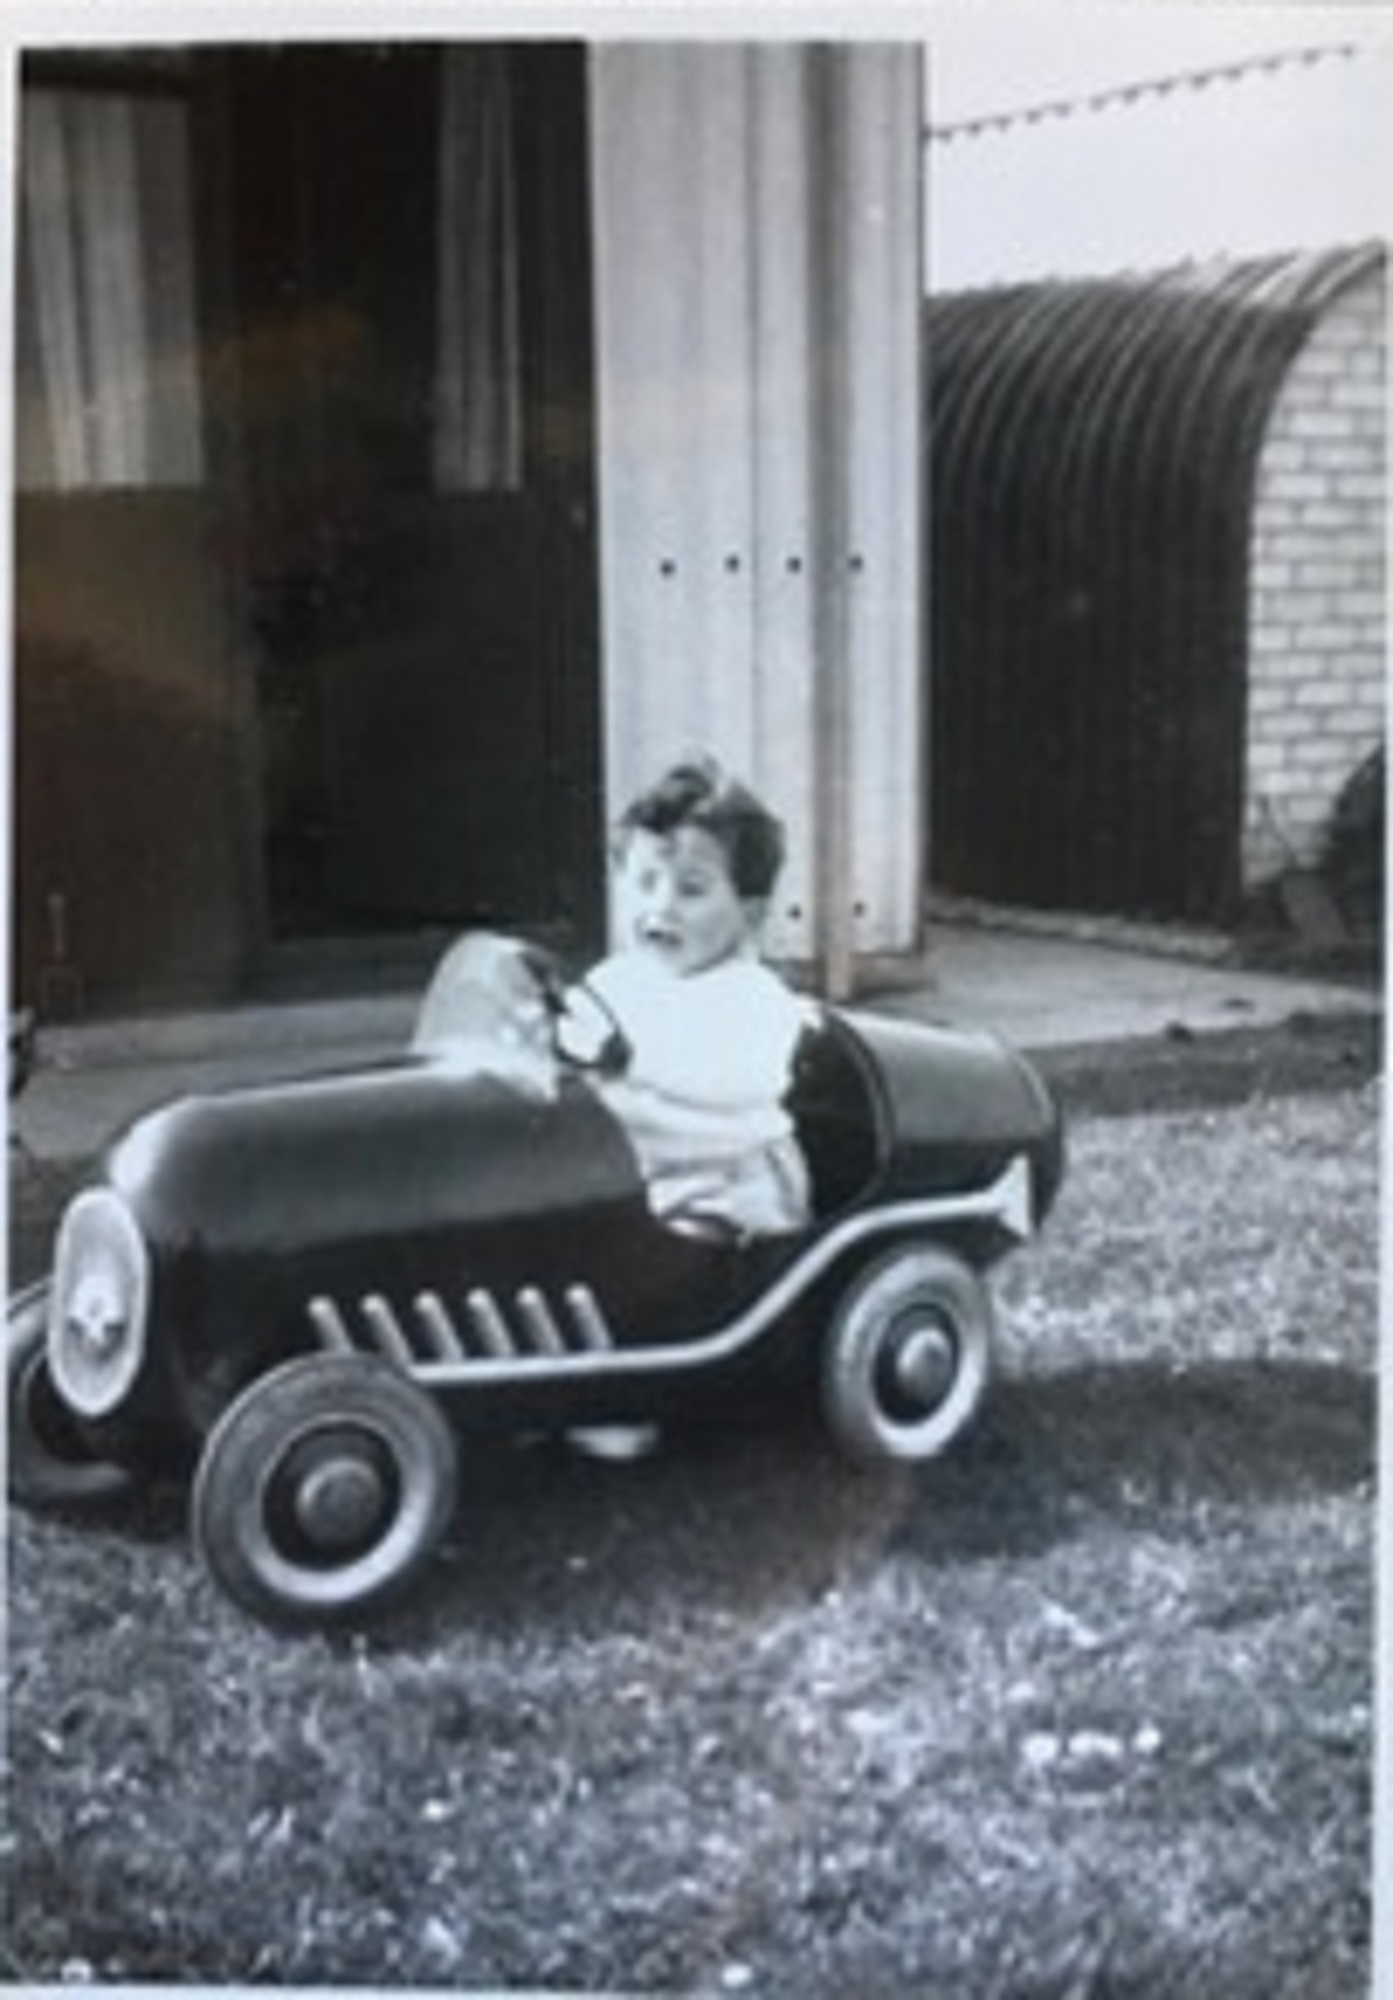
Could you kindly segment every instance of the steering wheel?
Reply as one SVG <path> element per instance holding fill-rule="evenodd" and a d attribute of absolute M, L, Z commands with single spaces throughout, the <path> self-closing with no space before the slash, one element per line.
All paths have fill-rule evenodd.
<path fill-rule="evenodd" d="M 631 1058 L 632 1048 L 609 1004 L 583 980 L 567 984 L 555 959 L 539 947 L 526 946 L 522 958 L 534 981 L 550 1022 L 552 1051 L 557 1061 L 570 1070 L 603 1076 L 620 1075 Z"/>

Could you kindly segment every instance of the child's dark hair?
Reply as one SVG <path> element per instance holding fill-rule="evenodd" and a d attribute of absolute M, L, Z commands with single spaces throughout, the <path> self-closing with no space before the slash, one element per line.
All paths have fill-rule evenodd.
<path fill-rule="evenodd" d="M 765 899 L 772 891 L 786 856 L 784 824 L 743 783 L 728 776 L 714 759 L 702 758 L 678 762 L 628 806 L 619 823 L 620 845 L 636 829 L 663 836 L 689 825 L 701 829 L 718 842 L 724 852 L 737 893 L 744 899 Z"/>

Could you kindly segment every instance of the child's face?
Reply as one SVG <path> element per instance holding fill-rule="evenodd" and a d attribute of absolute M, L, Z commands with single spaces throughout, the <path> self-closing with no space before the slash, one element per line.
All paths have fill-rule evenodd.
<path fill-rule="evenodd" d="M 639 828 L 629 834 L 616 874 L 616 912 L 620 945 L 639 951 L 677 976 L 689 976 L 717 964 L 743 948 L 752 933 L 754 910 L 737 892 L 721 844 L 701 828 L 685 825 L 664 836 Z"/>

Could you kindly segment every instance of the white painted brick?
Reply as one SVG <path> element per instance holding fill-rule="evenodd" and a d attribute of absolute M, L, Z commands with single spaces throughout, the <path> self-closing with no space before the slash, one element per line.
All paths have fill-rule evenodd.
<path fill-rule="evenodd" d="M 1362 488 L 1369 475 L 1366 470 L 1350 465 L 1338 469 L 1330 468 L 1326 492 L 1301 503 L 1300 519 L 1306 519 L 1305 507 L 1325 503 L 1334 504 L 1345 510 L 1348 520 L 1359 532 L 1367 536 L 1370 530 L 1370 506 L 1378 506 Z"/>
<path fill-rule="evenodd" d="M 1297 562 L 1294 566 L 1294 581 L 1301 587 L 1342 591 L 1352 588 L 1357 580 L 1357 567 L 1352 557 L 1334 555 L 1323 553 Z"/>
<path fill-rule="evenodd" d="M 1347 494 L 1332 486 L 1324 497 L 1303 503 L 1300 512 L 1300 526 L 1305 532 L 1319 531 L 1331 534 L 1345 534 L 1362 526 L 1360 505 Z"/>
<path fill-rule="evenodd" d="M 1248 649 L 1250 678 L 1274 686 L 1279 686 L 1287 677 L 1287 666 L 1293 651 L 1293 635 L 1288 627 L 1255 626 L 1251 629 Z"/>
<path fill-rule="evenodd" d="M 1340 759 L 1338 754 L 1324 738 L 1308 736 L 1292 746 L 1292 765 L 1301 769 L 1308 774 L 1311 770 L 1339 764 Z"/>
<path fill-rule="evenodd" d="M 1355 434 L 1356 424 L 1353 412 L 1330 407 L 1308 406 L 1292 410 L 1291 427 L 1293 434 L 1310 440 L 1351 437 Z"/>
<path fill-rule="evenodd" d="M 1341 371 L 1345 365 L 1345 356 L 1334 342 L 1323 338 L 1319 330 L 1304 346 L 1287 380 L 1286 391 L 1293 396 L 1299 394 L 1314 380 L 1326 374 Z"/>
<path fill-rule="evenodd" d="M 1261 476 L 1264 481 L 1278 479 L 1281 475 L 1304 469 L 1310 458 L 1312 447 L 1307 441 L 1299 437 L 1269 434 L 1261 455 Z"/>
<path fill-rule="evenodd" d="M 1300 618 L 1308 626 L 1322 626 L 1327 623 L 1343 624 L 1340 588 L 1313 582 L 1307 590 L 1293 591 L 1287 600 L 1293 618 Z"/>
<path fill-rule="evenodd" d="M 1340 734 L 1348 738 L 1374 737 L 1381 733 L 1386 718 L 1388 706 L 1383 689 L 1369 688 L 1355 698 L 1344 715 L 1337 719 L 1336 726 Z"/>
<path fill-rule="evenodd" d="M 1329 441 L 1320 448 L 1323 466 L 1338 478 L 1350 470 L 1359 471 L 1378 470 L 1382 457 L 1381 440 L 1362 431 L 1346 439 Z"/>
<path fill-rule="evenodd" d="M 1333 675 L 1327 679 L 1308 683 L 1297 693 L 1297 705 L 1302 708 L 1329 711 L 1331 716 L 1347 710 L 1355 699 L 1355 693 L 1348 680 Z"/>
<path fill-rule="evenodd" d="M 1341 462 L 1330 467 L 1332 490 L 1345 500 L 1353 500 L 1365 508 L 1364 529 L 1372 537 L 1376 530 L 1377 518 L 1386 498 L 1386 478 L 1381 453 L 1356 442 L 1336 447 Z"/>
<path fill-rule="evenodd" d="M 1288 371 L 1260 454 L 1249 533 L 1249 655 L 1243 867 L 1278 867 L 1271 816 L 1297 851 L 1315 853 L 1334 797 L 1352 769 L 1385 732 L 1387 701 L 1386 513 L 1388 478 L 1387 282 L 1382 270 L 1326 310 Z"/>
<path fill-rule="evenodd" d="M 1269 541 L 1269 549 L 1277 559 L 1295 562 L 1308 554 L 1311 547 L 1309 533 L 1294 519 L 1289 522 L 1278 525 Z"/>
<path fill-rule="evenodd" d="M 1273 482 L 1272 495 L 1274 503 L 1279 508 L 1283 502 L 1296 502 L 1324 497 L 1331 487 L 1331 482 L 1321 467 L 1314 461 L 1302 469 L 1286 472 Z"/>
<path fill-rule="evenodd" d="M 1304 596 L 1293 595 L 1288 599 L 1285 614 L 1293 629 L 1305 641 L 1310 642 L 1313 635 L 1331 622 L 1336 616 L 1336 602 L 1331 593 L 1324 591 L 1312 591 Z"/>
<path fill-rule="evenodd" d="M 1286 802 L 1293 789 L 1292 783 L 1286 774 L 1277 774 L 1267 787 L 1267 798 L 1277 810 L 1280 817 L 1286 819 Z"/>
<path fill-rule="evenodd" d="M 1327 619 L 1321 621 L 1311 620 L 1301 627 L 1298 641 L 1306 653 L 1312 675 L 1322 677 L 1342 665 L 1354 643 L 1354 633 L 1351 627 Z"/>
<path fill-rule="evenodd" d="M 1282 743 L 1286 747 L 1309 734 L 1309 719 L 1289 708 L 1283 712 L 1272 716 L 1265 727 L 1269 741 Z"/>
<path fill-rule="evenodd" d="M 1329 314 L 1320 329 L 1319 340 L 1325 351 L 1333 351 L 1338 355 L 1357 351 L 1368 343 L 1373 327 L 1372 321 L 1361 309 L 1351 309 L 1347 303 L 1344 309 Z M 1304 369 L 1309 348 L 1300 363 Z"/>
<path fill-rule="evenodd" d="M 1342 409 L 1367 410 L 1382 412 L 1384 408 L 1383 384 L 1375 378 L 1358 376 L 1350 373 L 1334 383 L 1331 393 L 1335 407 Z"/>
<path fill-rule="evenodd" d="M 1280 720 L 1288 712 L 1289 704 L 1279 690 L 1272 690 L 1275 697 L 1249 713 L 1248 734 L 1250 743 L 1262 743 L 1266 745 L 1280 745 L 1284 741 L 1280 732 Z"/>
<path fill-rule="evenodd" d="M 1304 715 L 1307 724 L 1305 740 L 1308 746 L 1314 746 L 1323 740 L 1328 733 L 1332 717 L 1343 712 L 1343 703 L 1337 699 L 1328 699 L 1325 684 L 1311 682 L 1302 692 L 1302 696 L 1298 703 L 1298 712 Z"/>
<path fill-rule="evenodd" d="M 1342 594 L 1341 609 L 1351 621 L 1364 622 L 1366 632 L 1380 629 L 1385 608 L 1382 588 L 1368 587 L 1363 566 L 1356 562 L 1350 587 Z"/>
<path fill-rule="evenodd" d="M 1259 590 L 1250 594 L 1250 614 L 1253 623 L 1279 624 L 1293 621 L 1301 617 L 1306 597 L 1289 584 L 1279 589 Z"/>
<path fill-rule="evenodd" d="M 1303 852 L 1309 853 L 1312 843 L 1309 837 L 1320 831 L 1326 817 L 1333 787 L 1328 784 L 1292 795 L 1288 808 L 1292 834 Z"/>

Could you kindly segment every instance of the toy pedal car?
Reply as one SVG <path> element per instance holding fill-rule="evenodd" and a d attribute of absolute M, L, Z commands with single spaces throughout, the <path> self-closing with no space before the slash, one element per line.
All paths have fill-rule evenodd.
<path fill-rule="evenodd" d="M 190 1476 L 193 1537 L 216 1581 L 245 1609 L 273 1623 L 359 1620 L 405 1587 L 427 1564 L 451 1520 L 462 1438 L 659 1415 L 789 1358 L 815 1364 L 830 1432 L 855 1457 L 920 1461 L 943 1450 L 976 1412 L 989 1374 L 993 1317 L 984 1271 L 1041 1223 L 1062 1178 L 1063 1146 L 1056 1106 L 1030 1065 L 988 1035 L 813 1007 L 789 1102 L 814 1186 L 814 1220 L 797 1234 L 745 1243 L 687 1237 L 652 1216 L 629 1142 L 592 1075 L 606 1032 L 530 947 L 479 933 L 450 950 L 427 993 L 411 1050 L 377 1065 L 182 1098 L 137 1120 L 62 1214 L 51 1276 L 10 1301 L 8 1365 L 11 1495 L 22 1504 L 75 1509 L 158 1475 Z"/>

